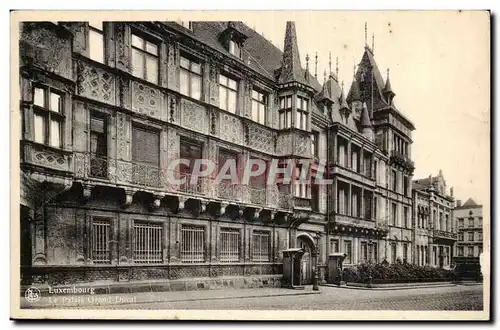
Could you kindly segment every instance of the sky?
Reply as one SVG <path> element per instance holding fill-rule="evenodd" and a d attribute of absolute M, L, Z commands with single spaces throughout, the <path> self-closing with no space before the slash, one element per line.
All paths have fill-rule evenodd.
<path fill-rule="evenodd" d="M 396 105 L 414 124 L 416 129 L 413 133 L 412 157 L 416 167 L 414 179 L 437 175 L 442 170 L 448 189 L 454 186 L 454 197 L 465 202 L 470 196 L 478 203 L 488 204 L 489 200 L 490 173 L 490 72 L 489 17 L 485 12 L 449 11 L 406 12 L 402 11 L 382 12 L 318 12 L 279 13 L 262 12 L 257 15 L 248 15 L 242 20 L 282 50 L 287 19 L 295 21 L 302 66 L 305 67 L 305 56 L 309 54 L 309 70 L 314 73 L 315 54 L 318 53 L 318 80 L 322 83 L 324 70 L 329 71 L 329 52 L 332 57 L 332 70 L 335 71 L 336 56 L 339 62 L 339 78 L 345 82 L 346 94 L 352 82 L 353 66 L 361 60 L 365 43 L 365 22 L 367 23 L 368 43 L 371 47 L 373 33 L 375 59 L 385 79 L 387 68 L 390 68 L 391 87 L 396 94 L 394 101 Z"/>

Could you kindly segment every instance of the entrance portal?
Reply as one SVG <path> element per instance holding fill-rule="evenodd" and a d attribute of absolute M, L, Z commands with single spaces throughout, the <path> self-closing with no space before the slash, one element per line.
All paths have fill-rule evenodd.
<path fill-rule="evenodd" d="M 298 238 L 299 247 L 303 249 L 305 252 L 302 258 L 301 263 L 301 273 L 302 277 L 301 279 L 301 283 L 305 285 L 312 284 L 312 249 L 310 245 L 306 240 L 301 237 Z"/>

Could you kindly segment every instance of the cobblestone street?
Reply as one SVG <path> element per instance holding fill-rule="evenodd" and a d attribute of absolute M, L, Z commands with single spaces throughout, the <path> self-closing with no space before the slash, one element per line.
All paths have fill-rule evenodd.
<path fill-rule="evenodd" d="M 456 286 L 425 288 L 417 288 L 394 290 L 362 290 L 331 287 L 320 287 L 321 294 L 292 295 L 288 296 L 244 297 L 195 300 L 196 294 L 190 294 L 189 299 L 163 302 L 155 302 L 119 305 L 109 305 L 105 308 L 118 309 L 153 309 L 157 310 L 182 309 L 233 309 L 264 310 L 268 309 L 281 310 L 436 310 L 446 310 L 450 311 L 457 310 L 483 310 L 483 285 L 458 285 Z"/>

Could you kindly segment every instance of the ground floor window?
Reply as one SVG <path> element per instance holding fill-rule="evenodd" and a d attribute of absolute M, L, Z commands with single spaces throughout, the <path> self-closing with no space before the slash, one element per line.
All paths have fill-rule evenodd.
<path fill-rule="evenodd" d="M 92 223 L 91 246 L 92 246 L 91 250 L 92 258 L 93 263 L 98 263 L 109 264 L 111 260 L 110 255 L 110 221 L 106 219 L 94 219 Z"/>
<path fill-rule="evenodd" d="M 459 246 L 457 250 L 458 250 L 457 253 L 458 251 L 458 256 L 463 256 L 464 254 L 464 248 L 463 246 Z"/>
<path fill-rule="evenodd" d="M 344 252 L 346 255 L 346 257 L 344 261 L 345 264 L 351 264 L 352 262 L 352 242 L 350 241 L 344 241 Z"/>
<path fill-rule="evenodd" d="M 267 262 L 270 258 L 269 252 L 270 240 L 270 232 L 254 231 L 252 235 L 252 257 L 253 261 Z"/>
<path fill-rule="evenodd" d="M 368 261 L 368 255 L 367 242 L 361 242 L 361 260 L 364 262 Z"/>
<path fill-rule="evenodd" d="M 133 254 L 134 262 L 139 263 L 161 263 L 163 258 L 162 239 L 162 226 L 161 224 L 146 222 L 134 222 L 134 235 Z"/>
<path fill-rule="evenodd" d="M 240 258 L 240 232 L 238 229 L 226 228 L 222 228 L 220 234 L 220 262 L 238 262 Z"/>
<path fill-rule="evenodd" d="M 391 245 L 391 262 L 394 263 L 396 262 L 397 256 L 396 244 L 394 243 L 392 244 Z"/>
<path fill-rule="evenodd" d="M 199 226 L 183 225 L 181 228 L 181 262 L 188 263 L 196 263 L 205 261 L 205 226 Z"/>
<path fill-rule="evenodd" d="M 371 258 L 373 262 L 377 263 L 378 261 L 378 245 L 377 243 L 373 243 L 372 246 L 372 254 Z"/>
<path fill-rule="evenodd" d="M 403 261 L 408 261 L 408 245 L 409 244 L 405 243 L 403 245 Z"/>
<path fill-rule="evenodd" d="M 468 256 L 473 256 L 474 254 L 474 248 L 473 246 L 469 246 L 468 249 Z"/>
<path fill-rule="evenodd" d="M 341 252 L 339 250 L 339 240 L 337 239 L 332 239 L 331 242 L 331 247 L 330 251 L 333 253 Z"/>

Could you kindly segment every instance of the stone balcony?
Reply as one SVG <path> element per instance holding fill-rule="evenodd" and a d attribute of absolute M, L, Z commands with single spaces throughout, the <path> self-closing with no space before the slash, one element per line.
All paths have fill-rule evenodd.
<path fill-rule="evenodd" d="M 398 151 L 394 150 L 393 149 L 390 153 L 390 163 L 393 164 L 400 166 L 408 171 L 408 172 L 413 173 L 414 169 L 415 169 L 414 162 L 406 155 Z"/>
<path fill-rule="evenodd" d="M 439 230 L 435 230 L 434 228 L 433 233 L 434 239 L 454 240 L 457 240 L 457 233 L 447 231 Z"/>
<path fill-rule="evenodd" d="M 363 218 L 346 215 L 336 214 L 335 217 L 335 222 L 338 224 L 349 225 L 353 225 L 357 227 L 360 227 L 368 229 L 375 229 L 376 227 L 376 222 L 372 220 L 365 219 Z"/>
<path fill-rule="evenodd" d="M 371 173 L 367 175 L 367 173 L 358 172 L 346 167 L 336 163 L 329 167 L 331 171 L 330 174 L 335 175 L 339 175 L 343 177 L 348 178 L 351 180 L 354 180 L 367 186 L 374 187 L 376 183 L 375 179 L 371 175 Z"/>
<path fill-rule="evenodd" d="M 105 185 L 122 187 L 126 189 L 140 190 L 155 194 L 184 196 L 188 198 L 195 197 L 212 201 L 221 201 L 248 206 L 275 209 L 291 210 L 295 202 L 286 193 L 279 192 L 276 186 L 256 187 L 249 185 L 234 184 L 227 182 L 216 183 L 214 178 L 208 177 L 194 177 L 188 173 L 181 173 L 177 171 L 169 171 L 154 165 L 121 160 L 87 153 L 75 152 L 73 156 L 74 160 L 74 178 L 79 181 L 95 185 Z"/>

